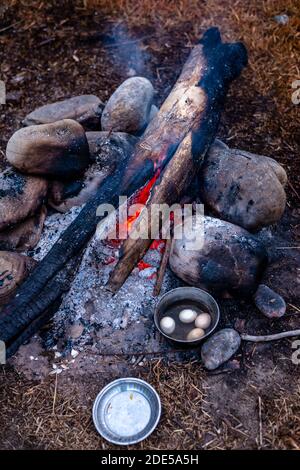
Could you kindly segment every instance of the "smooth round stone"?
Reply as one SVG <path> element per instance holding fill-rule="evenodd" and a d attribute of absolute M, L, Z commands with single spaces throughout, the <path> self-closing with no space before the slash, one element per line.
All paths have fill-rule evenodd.
<path fill-rule="evenodd" d="M 140 132 L 148 124 L 154 93 L 154 89 L 150 81 L 143 77 L 133 77 L 124 81 L 110 97 L 103 111 L 101 118 L 101 122 L 102 130 L 109 131 L 120 131 L 135 134 Z"/>
<path fill-rule="evenodd" d="M 7 251 L 0 251 L 0 305 L 6 304 L 13 296 L 15 292 L 18 287 L 28 275 L 32 269 L 36 266 L 36 261 L 32 258 L 19 254 Z"/>
<path fill-rule="evenodd" d="M 22 252 L 28 250 L 32 250 L 36 246 L 40 239 L 43 227 L 47 212 L 46 206 L 42 206 L 34 215 L 25 219 L 24 221 L 20 222 L 12 227 L 0 232 L 0 250 L 12 250 Z"/>
<path fill-rule="evenodd" d="M 254 296 L 254 300 L 255 304 L 260 311 L 264 315 L 269 318 L 280 318 L 285 314 L 286 310 L 286 303 L 282 297 L 267 286 L 266 285 L 260 284 Z"/>
<path fill-rule="evenodd" d="M 189 285 L 202 288 L 217 295 L 224 296 L 232 296 L 249 297 L 256 291 L 267 262 L 267 256 L 265 248 L 261 241 L 242 228 L 225 221 L 205 216 L 194 219 L 192 231 L 190 219 L 185 220 L 186 225 L 181 237 L 172 241 L 169 263 L 172 270 L 176 275 Z M 199 234 L 199 246 L 193 248 L 190 241 L 195 235 L 195 233 Z"/>
<path fill-rule="evenodd" d="M 204 365 L 208 370 L 214 370 L 227 361 L 236 353 L 241 343 L 241 339 L 239 333 L 233 329 L 227 328 L 222 330 L 221 330 L 211 336 L 203 345 L 201 349 L 201 358 Z"/>
<path fill-rule="evenodd" d="M 68 332 L 69 336 L 73 339 L 78 339 L 82 334 L 84 330 L 84 326 L 80 323 L 76 323 L 72 325 L 71 325 Z"/>
<path fill-rule="evenodd" d="M 248 230 L 255 231 L 263 227 L 277 222 L 282 216 L 285 208 L 286 198 L 284 187 L 287 181 L 286 171 L 274 159 L 264 156 L 258 155 L 237 149 L 231 149 L 221 141 L 216 142 L 211 146 L 201 170 L 201 185 L 199 189 L 203 202 L 219 217 L 242 227 Z"/>
<path fill-rule="evenodd" d="M 65 119 L 54 123 L 25 127 L 15 132 L 8 142 L 6 150 L 6 156 L 8 161 L 16 168 L 25 173 L 54 176 L 64 178 L 68 178 L 82 172 L 89 165 L 89 147 L 83 127 L 76 121 L 69 119 Z"/>
<path fill-rule="evenodd" d="M 159 111 L 158 107 L 156 105 L 152 105 L 150 111 L 149 118 L 149 122 L 156 116 Z"/>
<path fill-rule="evenodd" d="M 24 175 L 11 169 L 8 169 L 0 174 L 0 230 L 4 230 L 12 227 L 30 216 L 32 216 L 41 205 L 46 197 L 48 187 L 48 183 L 44 178 Z"/>
<path fill-rule="evenodd" d="M 100 129 L 100 119 L 104 105 L 98 97 L 94 95 L 80 95 L 64 100 L 44 105 L 36 109 L 26 116 L 23 121 L 23 125 L 27 126 L 41 124 L 46 124 L 65 119 L 72 119 L 80 123 L 86 130 L 91 129 Z"/>

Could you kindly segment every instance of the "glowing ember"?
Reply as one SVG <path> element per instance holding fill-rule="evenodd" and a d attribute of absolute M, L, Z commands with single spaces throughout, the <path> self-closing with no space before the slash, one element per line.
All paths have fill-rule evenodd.
<path fill-rule="evenodd" d="M 151 190 L 153 186 L 158 178 L 160 174 L 160 168 L 158 168 L 154 175 L 145 186 L 140 189 L 136 192 L 132 201 L 132 204 L 137 204 L 146 205 L 147 202 L 149 198 Z M 129 233 L 135 221 L 139 216 L 143 208 L 139 208 L 133 215 L 128 216 L 127 223 L 127 233 Z"/>
<path fill-rule="evenodd" d="M 105 240 L 105 244 L 110 247 L 112 248 L 119 249 L 121 245 L 122 240 L 109 238 Z"/>
<path fill-rule="evenodd" d="M 153 240 L 149 248 L 151 250 L 156 250 L 160 253 L 162 254 L 165 250 L 165 240 Z"/>
<path fill-rule="evenodd" d="M 151 280 L 156 278 L 157 277 L 157 273 L 156 272 L 152 273 L 149 277 L 148 275 L 147 279 Z"/>
<path fill-rule="evenodd" d="M 153 267 L 152 266 L 152 265 L 142 260 L 140 260 L 137 265 L 137 266 L 140 271 L 145 269 Z"/>
<path fill-rule="evenodd" d="M 110 256 L 106 258 L 103 262 L 104 265 L 108 265 L 111 264 L 116 261 L 115 257 L 111 256 Z"/>

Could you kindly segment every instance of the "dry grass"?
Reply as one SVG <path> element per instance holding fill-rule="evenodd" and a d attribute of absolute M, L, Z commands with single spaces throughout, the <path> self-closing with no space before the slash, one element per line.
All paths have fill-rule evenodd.
<path fill-rule="evenodd" d="M 264 420 L 263 424 L 265 428 L 265 433 L 264 438 L 269 447 L 273 449 L 285 449 L 300 450 L 300 386 L 298 382 L 298 387 L 294 393 L 287 395 L 285 391 L 283 391 L 274 397 L 265 399 L 264 404 Z"/>
<path fill-rule="evenodd" d="M 98 378 L 93 377 L 91 386 L 86 386 L 85 398 L 78 396 L 78 388 L 75 383 L 61 384 L 62 377 L 48 379 L 46 383 L 35 384 L 25 380 L 14 372 L 9 371 L 5 380 L 10 382 L 10 389 L 4 388 L 2 379 L 0 387 L 0 394 L 1 418 L 3 423 L 11 423 L 9 428 L 0 426 L 0 447 L 4 448 L 69 449 L 103 449 L 114 448 L 98 436 L 92 423 L 91 416 L 92 403 L 99 388 Z M 219 439 L 210 416 L 203 408 L 205 404 L 205 391 L 202 385 L 202 374 L 198 367 L 191 363 L 185 365 L 179 364 L 166 365 L 160 361 L 149 364 L 148 370 L 140 375 L 154 385 L 162 399 L 163 415 L 159 427 L 150 438 L 136 446 L 139 449 L 198 449 L 212 442 L 212 447 L 217 447 Z"/>
<path fill-rule="evenodd" d="M 294 392 L 288 394 L 283 390 L 279 390 L 272 396 L 261 396 L 254 386 L 250 391 L 256 404 L 261 400 L 261 411 L 257 406 L 253 417 L 255 426 L 247 428 L 240 420 L 238 410 L 218 415 L 209 401 L 211 382 L 197 361 L 181 364 L 160 361 L 148 362 L 145 369 L 134 374 L 148 381 L 155 387 L 161 397 L 163 413 L 158 428 L 147 440 L 129 448 L 154 450 L 161 449 L 176 450 L 203 449 L 213 450 L 250 448 L 277 449 L 300 449 L 300 381 Z M 98 436 L 94 428 L 91 417 L 92 403 L 99 390 L 101 378 L 94 376 L 84 384 L 66 380 L 61 376 L 52 377 L 43 383 L 29 382 L 11 370 L 1 374 L 0 399 L 2 425 L 0 429 L 0 448 L 13 449 L 116 449 Z M 261 429 L 259 425 L 259 410 L 261 414 Z M 10 384 L 9 389 L 4 387 L 6 382 Z M 84 389 L 84 396 L 78 391 Z M 226 376 L 220 380 L 226 381 Z"/>

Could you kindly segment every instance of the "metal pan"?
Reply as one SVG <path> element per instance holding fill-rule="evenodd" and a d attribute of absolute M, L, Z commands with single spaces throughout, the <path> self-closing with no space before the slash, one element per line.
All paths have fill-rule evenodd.
<path fill-rule="evenodd" d="M 93 420 L 96 428 L 100 435 L 108 441 L 114 444 L 121 445 L 130 445 L 141 441 L 148 437 L 156 427 L 159 421 L 161 413 L 161 404 L 159 396 L 152 386 L 140 379 L 134 378 L 123 378 L 113 381 L 100 391 L 94 403 L 93 410 Z"/>
<path fill-rule="evenodd" d="M 182 346 L 193 347 L 197 346 L 215 330 L 219 322 L 220 316 L 219 306 L 214 298 L 207 292 L 199 288 L 191 287 L 181 287 L 170 290 L 162 296 L 157 305 L 154 315 L 154 323 L 159 332 L 169 340 Z M 161 319 L 171 311 L 176 308 L 177 304 L 181 304 L 183 308 L 194 308 L 206 311 L 210 314 L 212 321 L 210 326 L 205 333 L 200 339 L 190 340 L 185 339 L 185 334 L 184 329 L 187 325 L 177 323 L 177 324 L 174 334 L 168 335 L 161 329 L 160 324 Z M 182 337 L 180 334 L 180 327 L 183 331 Z"/>

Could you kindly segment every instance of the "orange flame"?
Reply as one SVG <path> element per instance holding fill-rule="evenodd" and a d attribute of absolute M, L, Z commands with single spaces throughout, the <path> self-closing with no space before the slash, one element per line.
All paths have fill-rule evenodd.
<path fill-rule="evenodd" d="M 161 171 L 159 167 L 154 174 L 154 175 L 145 186 L 141 188 L 135 193 L 133 198 L 131 202 L 130 200 L 130 205 L 137 204 L 146 205 L 147 202 L 150 196 L 151 190 L 157 180 L 159 176 Z M 129 216 L 128 217 L 126 223 L 127 229 L 127 233 L 129 233 L 134 223 L 137 219 L 141 213 L 142 209 L 143 208 L 139 208 L 139 209 L 135 211 L 135 213 Z"/>

